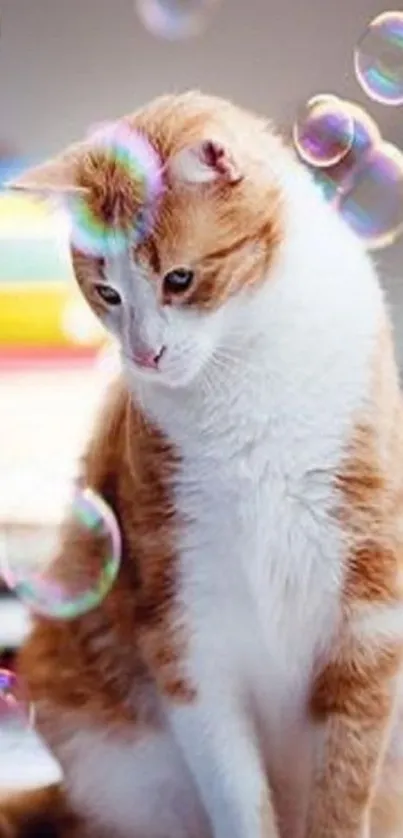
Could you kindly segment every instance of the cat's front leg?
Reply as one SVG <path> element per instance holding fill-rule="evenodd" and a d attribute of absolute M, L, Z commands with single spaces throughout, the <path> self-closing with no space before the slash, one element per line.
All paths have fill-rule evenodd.
<path fill-rule="evenodd" d="M 315 683 L 311 703 L 317 747 L 315 768 L 305 838 L 370 838 L 370 809 L 392 719 L 396 686 L 396 677 L 402 665 L 403 609 L 400 604 L 388 605 L 361 603 L 353 609 L 348 630 L 338 649 Z"/>
<path fill-rule="evenodd" d="M 192 705 L 170 708 L 171 723 L 211 821 L 214 838 L 278 838 L 278 832 L 268 784 L 257 746 L 245 715 L 235 702 L 227 701 L 218 681 L 215 681 L 215 689 L 199 692 Z"/>

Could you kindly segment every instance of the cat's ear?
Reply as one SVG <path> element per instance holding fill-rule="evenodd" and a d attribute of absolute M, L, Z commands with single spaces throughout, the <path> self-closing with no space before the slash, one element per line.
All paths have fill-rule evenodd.
<path fill-rule="evenodd" d="M 168 168 L 173 178 L 189 184 L 221 182 L 235 184 L 243 180 L 243 174 L 231 151 L 220 141 L 213 139 L 207 139 L 186 147 L 172 157 L 168 164 Z"/>
<path fill-rule="evenodd" d="M 84 144 L 77 144 L 69 149 L 64 153 L 50 160 L 23 172 L 15 178 L 4 184 L 7 189 L 35 193 L 44 196 L 65 198 L 87 191 L 76 183 L 77 165 L 85 148 Z"/>

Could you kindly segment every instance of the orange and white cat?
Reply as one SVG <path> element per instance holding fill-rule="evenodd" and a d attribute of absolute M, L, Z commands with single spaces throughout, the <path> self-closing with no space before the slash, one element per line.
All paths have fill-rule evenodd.
<path fill-rule="evenodd" d="M 4 801 L 2 836 L 90 834 L 139 838 L 399 838 L 403 833 L 402 657 L 403 653 L 403 413 L 387 313 L 375 270 L 359 241 L 321 196 L 308 173 L 264 120 L 215 98 L 189 93 L 160 98 L 124 120 L 145 134 L 163 159 L 165 188 L 156 225 L 148 239 L 121 256 L 101 261 L 72 249 L 76 278 L 90 305 L 119 341 L 124 374 L 111 388 L 88 447 L 81 479 L 103 494 L 119 518 L 124 544 L 122 568 L 115 588 L 99 608 L 72 622 L 38 620 L 21 656 L 21 668 L 36 706 L 39 730 L 64 771 L 64 785 Z M 88 141 L 22 177 L 16 187 L 61 193 L 84 185 L 99 207 L 135 213 L 135 185 L 93 152 Z M 97 561 L 89 542 L 81 547 L 83 564 Z M 69 533 L 60 549 L 69 562 Z"/>

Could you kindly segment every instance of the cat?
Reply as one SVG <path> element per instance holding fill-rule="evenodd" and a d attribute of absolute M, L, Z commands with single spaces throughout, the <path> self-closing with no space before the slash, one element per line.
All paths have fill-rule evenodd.
<path fill-rule="evenodd" d="M 36 835 L 150 838 L 398 838 L 403 835 L 403 525 L 403 413 L 390 322 L 374 267 L 361 242 L 326 201 L 294 153 L 265 119 L 225 101 L 193 91 L 160 97 L 123 120 L 146 135 L 163 160 L 164 190 L 152 233 L 123 255 L 102 259 L 71 249 L 75 277 L 90 306 L 119 343 L 123 373 L 110 386 L 83 459 L 81 480 L 102 494 L 119 518 L 123 541 L 122 568 L 113 590 L 98 608 L 70 622 L 38 618 L 20 654 L 20 668 L 35 706 L 39 732 L 61 765 L 65 784 L 3 800 L 0 810 L 1 838 L 32 838 Z M 64 196 L 82 186 L 109 205 L 123 195 L 130 212 L 135 210 L 130 182 L 122 183 L 107 161 L 95 159 L 89 139 L 20 177 L 14 187 Z M 97 562 L 90 542 L 80 546 L 82 564 Z M 74 534 L 72 523 L 60 549 L 66 563 Z"/>

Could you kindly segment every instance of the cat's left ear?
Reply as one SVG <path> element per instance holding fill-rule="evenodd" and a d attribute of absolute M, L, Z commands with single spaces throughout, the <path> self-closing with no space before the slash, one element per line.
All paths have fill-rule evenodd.
<path fill-rule="evenodd" d="M 84 150 L 83 144 L 78 144 L 69 148 L 65 153 L 25 171 L 15 178 L 4 184 L 6 189 L 35 193 L 46 197 L 67 198 L 72 195 L 79 194 L 88 191 L 78 185 L 76 181 L 77 164 Z"/>
<path fill-rule="evenodd" d="M 188 184 L 222 182 L 231 185 L 239 183 L 244 176 L 238 164 L 229 148 L 219 141 L 214 139 L 208 139 L 186 147 L 173 156 L 169 162 L 167 167 L 173 178 Z"/>

